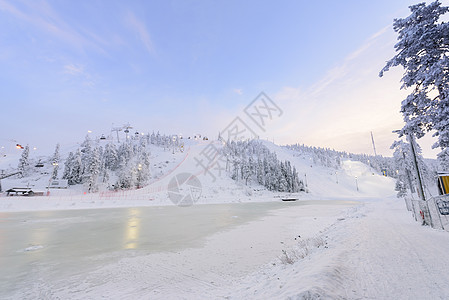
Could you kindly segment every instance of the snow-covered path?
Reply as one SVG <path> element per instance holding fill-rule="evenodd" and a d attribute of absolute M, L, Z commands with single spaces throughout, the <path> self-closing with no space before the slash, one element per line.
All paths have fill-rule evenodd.
<path fill-rule="evenodd" d="M 346 248 L 341 262 L 348 272 L 347 280 L 343 280 L 346 294 L 348 298 L 387 299 L 447 299 L 449 295 L 449 234 L 445 232 L 439 232 L 428 227 L 424 227 L 415 222 L 405 210 L 403 204 L 396 200 L 377 203 L 368 203 L 363 217 L 347 227 L 347 237 L 339 247 Z"/>
<path fill-rule="evenodd" d="M 402 201 L 397 199 L 379 199 L 367 201 L 364 205 L 349 210 L 344 218 L 340 218 L 317 236 L 324 238 L 326 246 L 312 250 L 308 256 L 291 265 L 276 266 L 269 269 L 264 269 L 245 278 L 241 283 L 234 286 L 229 298 L 272 299 L 448 299 L 449 291 L 449 233 L 422 226 L 413 220 Z"/>

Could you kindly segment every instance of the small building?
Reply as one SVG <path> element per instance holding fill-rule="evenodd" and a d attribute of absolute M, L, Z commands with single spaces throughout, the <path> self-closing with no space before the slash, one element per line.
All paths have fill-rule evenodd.
<path fill-rule="evenodd" d="M 44 194 L 44 192 L 35 192 L 30 188 L 11 188 L 6 191 L 7 196 L 43 196 Z"/>
<path fill-rule="evenodd" d="M 59 189 L 67 189 L 68 187 L 68 180 L 66 179 L 60 179 L 56 180 L 57 179 L 50 181 L 49 186 L 46 188 Z"/>

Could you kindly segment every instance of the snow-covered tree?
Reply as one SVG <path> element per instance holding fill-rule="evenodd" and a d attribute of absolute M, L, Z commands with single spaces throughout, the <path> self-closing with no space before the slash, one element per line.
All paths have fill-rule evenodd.
<path fill-rule="evenodd" d="M 137 178 L 137 167 L 131 164 L 126 165 L 124 160 L 123 162 L 122 160 L 120 167 L 119 168 L 118 179 L 115 185 L 116 188 L 121 189 L 128 189 L 132 188 L 136 186 Z"/>
<path fill-rule="evenodd" d="M 65 179 L 69 180 L 69 185 L 70 183 L 71 172 L 74 160 L 74 156 L 73 152 L 70 152 L 64 164 L 64 170 L 62 178 Z"/>
<path fill-rule="evenodd" d="M 118 168 L 119 164 L 119 158 L 118 156 L 116 147 L 114 143 L 110 142 L 111 143 L 106 144 L 105 149 L 103 153 L 103 158 L 105 170 L 106 169 L 114 171 Z"/>
<path fill-rule="evenodd" d="M 101 164 L 100 155 L 100 151 L 99 147 L 95 147 L 92 152 L 92 155 L 90 160 L 89 169 L 89 173 L 87 181 L 87 189 L 89 193 L 98 191 L 98 177 L 100 173 Z"/>
<path fill-rule="evenodd" d="M 129 164 L 128 163 L 132 158 L 134 155 L 133 147 L 129 141 L 126 141 L 119 146 L 118 152 L 119 162 L 120 166 L 125 165 L 125 166 Z"/>
<path fill-rule="evenodd" d="M 71 164 L 70 174 L 67 179 L 69 184 L 72 185 L 78 184 L 82 183 L 83 179 L 82 155 L 80 149 L 77 149 L 77 150 L 74 155 L 73 160 Z"/>
<path fill-rule="evenodd" d="M 87 179 L 89 174 L 91 160 L 92 158 L 92 150 L 93 146 L 92 143 L 93 143 L 89 136 L 90 135 L 86 135 L 84 142 L 81 145 L 80 154 L 81 152 L 81 172 L 83 176 L 83 181 Z"/>
<path fill-rule="evenodd" d="M 399 186 L 401 188 L 405 187 L 403 183 L 407 183 L 411 192 L 414 193 L 414 175 L 412 178 L 412 170 L 414 170 L 411 151 L 410 144 L 400 140 L 393 143 L 390 148 L 394 150 L 393 156 L 395 164 L 397 176 L 396 181 L 396 190 L 400 191 L 399 190 Z M 402 196 L 402 189 L 401 194 Z"/>
<path fill-rule="evenodd" d="M 230 175 L 232 179 L 237 181 L 241 180 L 247 185 L 256 182 L 261 185 L 265 186 L 268 190 L 286 192 L 297 192 L 301 190 L 300 183 L 296 169 L 292 169 L 291 163 L 288 161 L 283 162 L 279 161 L 275 153 L 270 152 L 262 143 L 255 141 L 230 141 L 228 144 L 227 142 L 222 150 L 222 155 L 224 155 L 232 162 Z"/>
<path fill-rule="evenodd" d="M 398 187 L 407 186 L 414 194 L 414 186 L 418 185 L 414 161 L 411 150 L 410 144 L 401 140 L 398 140 L 393 143 L 390 148 L 394 150 L 393 156 L 397 175 L 396 181 L 396 187 L 398 191 L 398 197 L 403 196 L 403 191 Z M 435 172 L 426 164 L 422 155 L 421 148 L 415 141 L 415 152 L 416 158 L 422 179 L 425 185 L 433 185 L 434 183 Z"/>
<path fill-rule="evenodd" d="M 58 172 L 60 160 L 60 156 L 59 151 L 60 147 L 59 143 L 58 143 L 55 148 L 55 151 L 51 159 L 51 162 L 53 166 L 53 169 L 51 177 L 52 179 L 56 179 L 58 175 Z"/>
<path fill-rule="evenodd" d="M 397 180 L 395 186 L 395 190 L 398 192 L 397 195 L 398 198 L 402 198 L 406 197 L 407 193 L 407 191 L 406 186 L 404 182 L 400 180 Z"/>
<path fill-rule="evenodd" d="M 411 92 L 402 103 L 401 109 L 406 125 L 402 128 L 400 135 L 413 133 L 419 138 L 429 131 L 434 130 L 434 136 L 438 137 L 438 141 L 432 146 L 441 148 L 443 154 L 439 156 L 440 162 L 448 168 L 445 149 L 449 148 L 449 23 L 441 21 L 440 17 L 449 11 L 449 7 L 443 7 L 439 1 L 435 1 L 427 5 L 423 3 L 410 6 L 411 14 L 403 19 L 395 19 L 393 25 L 394 30 L 398 33 L 398 42 L 395 46 L 396 54 L 381 71 L 379 75 L 381 76 L 392 67 L 401 66 L 405 69 L 401 88 L 405 89 L 410 88 Z"/>
<path fill-rule="evenodd" d="M 18 171 L 22 172 L 21 173 L 21 176 L 24 177 L 29 175 L 30 166 L 29 157 L 29 146 L 27 145 L 25 146 L 20 159 L 19 158 Z"/>
<path fill-rule="evenodd" d="M 445 148 L 437 155 L 440 166 L 443 172 L 449 170 L 449 148 Z"/>

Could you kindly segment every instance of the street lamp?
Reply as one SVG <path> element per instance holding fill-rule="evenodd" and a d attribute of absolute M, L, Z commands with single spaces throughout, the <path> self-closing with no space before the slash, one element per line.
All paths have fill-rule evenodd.
<path fill-rule="evenodd" d="M 174 134 L 173 139 L 173 152 L 171 153 L 175 154 L 175 147 L 176 137 Z"/>

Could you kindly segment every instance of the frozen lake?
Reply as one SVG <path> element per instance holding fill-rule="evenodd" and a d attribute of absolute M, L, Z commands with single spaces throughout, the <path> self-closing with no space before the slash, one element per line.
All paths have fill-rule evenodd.
<path fill-rule="evenodd" d="M 0 298 L 12 296 L 18 291 L 25 290 L 55 279 L 67 278 L 89 272 L 103 265 L 124 257 L 138 256 L 159 252 L 173 252 L 188 248 L 201 247 L 206 237 L 218 232 L 267 216 L 272 212 L 282 208 L 305 205 L 350 204 L 346 201 L 321 201 L 275 202 L 230 204 L 199 205 L 188 207 L 149 207 L 48 211 L 9 213 L 0 213 Z M 28 297 L 38 296 L 34 294 Z"/>

